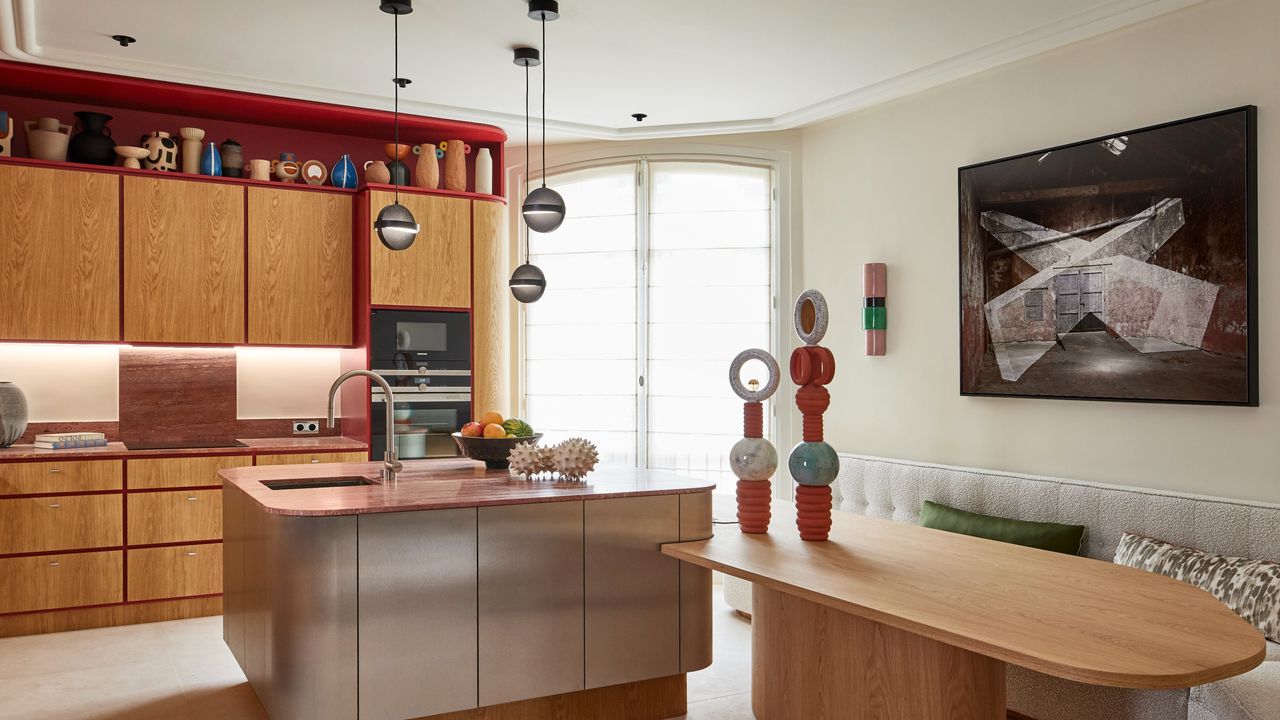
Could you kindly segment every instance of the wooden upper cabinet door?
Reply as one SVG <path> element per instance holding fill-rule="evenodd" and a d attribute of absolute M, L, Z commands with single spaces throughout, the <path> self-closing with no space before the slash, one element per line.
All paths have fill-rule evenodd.
<path fill-rule="evenodd" d="M 370 193 L 371 302 L 376 305 L 394 305 L 469 309 L 471 302 L 471 254 L 470 199 L 401 193 L 400 202 L 411 212 L 421 228 L 415 242 L 406 250 L 392 251 L 383 246 L 371 224 L 381 209 L 394 201 L 394 194 L 383 191 Z"/>
<path fill-rule="evenodd" d="M 125 341 L 235 344 L 245 342 L 245 261 L 244 188 L 232 185 L 161 178 L 128 177 L 124 178 L 124 337 Z"/>
<path fill-rule="evenodd" d="M 352 341 L 352 197 L 342 194 L 253 187 L 248 189 L 249 322 L 248 341 L 252 343 L 283 345 L 350 345 Z"/>
<path fill-rule="evenodd" d="M 506 206 L 497 202 L 474 200 L 473 204 L 474 272 L 475 293 L 472 314 L 472 331 L 474 358 L 473 373 L 473 390 L 474 406 L 479 409 L 515 407 L 511 395 L 510 370 L 512 364 L 510 340 L 510 309 L 513 299 L 508 287 L 509 271 L 506 225 Z"/>
<path fill-rule="evenodd" d="M 16 166 L 0 166 L 0 309 L 0 340 L 118 341 L 120 337 L 119 306 L 119 178 L 111 174 Z"/>

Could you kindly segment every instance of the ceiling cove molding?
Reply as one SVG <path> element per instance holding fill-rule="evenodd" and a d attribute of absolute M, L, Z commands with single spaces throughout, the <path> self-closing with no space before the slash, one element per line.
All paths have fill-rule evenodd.
<path fill-rule="evenodd" d="M 553 120 L 546 121 L 548 133 L 562 139 L 610 140 L 650 140 L 784 130 L 809 125 L 910 95 L 977 73 L 1194 5 L 1206 0 L 1110 0 L 1090 10 L 1038 28 L 853 91 L 775 117 L 674 125 L 654 125 L 620 128 Z M 389 107 L 390 97 L 223 74 L 202 69 L 134 61 L 119 57 L 72 51 L 47 51 L 38 43 L 36 28 L 36 0 L 0 0 L 0 54 L 18 61 L 286 97 L 371 108 Z M 402 108 L 411 113 L 495 125 L 505 128 L 523 127 L 523 116 L 416 101 L 402 98 Z"/>

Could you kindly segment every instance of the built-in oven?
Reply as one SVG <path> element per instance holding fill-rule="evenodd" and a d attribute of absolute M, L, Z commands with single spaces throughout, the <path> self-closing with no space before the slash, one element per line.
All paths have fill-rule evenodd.
<path fill-rule="evenodd" d="M 382 459 L 386 441 L 383 435 L 387 412 L 391 412 L 396 433 L 398 454 L 401 460 L 457 457 L 460 453 L 451 435 L 472 419 L 471 380 L 470 316 L 466 311 L 429 311 L 377 309 L 371 314 L 371 370 L 382 376 L 392 388 L 394 408 L 390 410 L 388 400 L 380 386 L 371 383 L 371 446 L 373 459 Z"/>

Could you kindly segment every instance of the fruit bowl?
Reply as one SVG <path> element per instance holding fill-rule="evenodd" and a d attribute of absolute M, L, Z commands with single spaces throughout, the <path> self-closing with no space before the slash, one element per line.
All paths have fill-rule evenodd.
<path fill-rule="evenodd" d="M 531 436 L 507 438 L 491 438 L 464 436 L 460 433 L 454 432 L 452 436 L 464 456 L 474 460 L 483 461 L 488 469 L 509 469 L 509 455 L 512 448 L 521 444 L 535 444 L 542 438 L 542 433 L 536 433 Z"/>

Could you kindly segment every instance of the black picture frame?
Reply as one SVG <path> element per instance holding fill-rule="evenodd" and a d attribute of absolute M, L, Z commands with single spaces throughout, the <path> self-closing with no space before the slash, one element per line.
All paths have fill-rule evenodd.
<path fill-rule="evenodd" d="M 970 397 L 999 397 L 1257 407 L 1259 403 L 1258 273 L 1257 106 L 1248 105 L 1131 130 L 1119 132 L 961 167 L 957 171 L 958 241 L 959 347 L 959 369 L 960 395 Z M 979 216 L 986 214 L 978 197 L 978 175 L 999 168 L 1011 172 L 1017 167 L 1029 167 L 1029 158 L 1041 159 L 1093 148 L 1117 139 L 1125 140 L 1129 148 L 1140 149 L 1144 134 L 1191 126 L 1208 127 L 1234 121 L 1233 115 L 1239 115 L 1243 128 L 1243 201 L 1245 205 L 1240 217 L 1231 216 L 1233 222 L 1243 222 L 1243 281 L 1245 296 L 1243 303 L 1245 330 L 1243 354 L 1230 353 L 1235 362 L 1243 359 L 1244 371 L 1232 367 L 1230 377 L 1239 374 L 1242 385 L 1219 397 L 1190 397 L 1171 392 L 1164 396 L 1154 393 L 1083 392 L 1076 394 L 1057 391 L 1043 392 L 1017 387 L 1020 376 L 1010 383 L 1004 376 L 1004 368 L 995 357 L 996 343 L 988 325 L 990 270 L 987 259 L 989 246 L 1020 256 L 1013 246 L 994 239 L 978 239 Z M 1055 301 L 1054 312 L 1056 343 L 1058 349 L 1073 330 L 1061 331 L 1061 308 Z M 1172 157 L 1190 157 L 1189 163 L 1197 162 L 1194 151 L 1186 154 L 1173 152 Z M 1122 225 L 1121 219 L 1112 219 L 1097 227 Z M 1023 298 L 1032 308 L 1026 317 L 1034 319 L 1034 300 Z M 992 381 L 992 361 L 996 364 L 997 384 Z M 1078 231 L 1058 232 L 1059 236 L 1078 236 Z M 1027 202 L 1032 204 L 1035 191 L 1026 191 Z M 974 306 L 978 286 L 981 290 L 981 302 Z M 1106 331 L 1115 339 L 1122 337 L 1107 326 Z M 975 265 L 980 266 L 979 277 L 972 277 Z M 1020 246 L 1034 251 L 1035 242 Z M 1031 225 L 1042 230 L 1051 229 L 1047 226 Z M 1215 305 L 1205 321 L 1210 322 Z M 1179 197 L 1179 218 L 1183 211 Z M 1193 349 L 1205 352 L 1205 348 L 1199 346 Z M 1008 371 L 1015 374 L 1019 369 L 1015 367 Z M 1027 263 L 1033 272 L 1037 266 Z M 1005 191 L 1002 196 L 1016 195 Z M 1079 292 L 1084 296 L 1083 283 Z M 1215 290 L 1214 303 L 1219 299 Z M 1082 283 L 1082 276 L 1074 282 Z"/>

